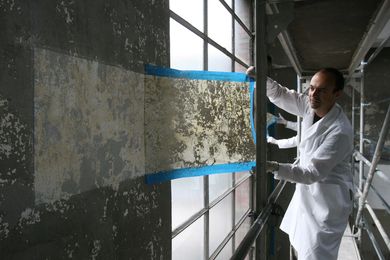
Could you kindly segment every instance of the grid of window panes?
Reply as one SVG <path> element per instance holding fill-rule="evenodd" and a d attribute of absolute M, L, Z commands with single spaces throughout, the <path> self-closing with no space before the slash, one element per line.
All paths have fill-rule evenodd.
<path fill-rule="evenodd" d="M 249 229 L 251 221 L 248 215 L 251 210 L 252 184 L 252 178 L 248 172 L 240 172 L 171 180 L 172 198 L 172 259 L 229 259 Z M 170 0 L 171 17 L 170 22 L 170 59 L 172 68 L 187 70 L 230 71 L 244 72 L 253 59 L 252 44 L 253 38 L 251 32 L 252 0 Z"/>

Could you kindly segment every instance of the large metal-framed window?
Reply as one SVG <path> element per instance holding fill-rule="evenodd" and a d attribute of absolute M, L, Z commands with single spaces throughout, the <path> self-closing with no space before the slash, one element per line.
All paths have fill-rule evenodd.
<path fill-rule="evenodd" d="M 252 196 L 253 178 L 248 171 L 182 179 L 171 181 L 172 193 L 172 259 L 228 259 L 236 249 L 251 225 L 251 220 L 248 216 L 253 207 Z M 253 0 L 170 0 L 170 47 L 171 67 L 176 69 L 244 72 L 249 65 L 253 63 L 253 37 L 252 30 L 253 24 L 252 13 Z"/>

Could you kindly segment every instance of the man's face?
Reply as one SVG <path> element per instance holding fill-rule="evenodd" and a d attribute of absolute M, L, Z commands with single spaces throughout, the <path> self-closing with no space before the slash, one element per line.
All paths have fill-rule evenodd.
<path fill-rule="evenodd" d="M 317 72 L 312 78 L 310 83 L 309 96 L 310 103 L 311 107 L 316 111 L 320 112 L 319 116 L 323 116 L 322 114 L 326 113 L 332 108 L 335 103 L 337 99 L 341 94 L 341 90 L 335 91 L 335 80 L 333 76 L 325 72 Z"/>

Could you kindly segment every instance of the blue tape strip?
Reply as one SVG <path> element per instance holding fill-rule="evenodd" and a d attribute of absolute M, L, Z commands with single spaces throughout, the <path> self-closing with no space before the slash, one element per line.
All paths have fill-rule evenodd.
<path fill-rule="evenodd" d="M 218 80 L 222 81 L 243 82 L 249 82 L 250 78 L 244 73 L 232 72 L 221 72 L 205 71 L 177 70 L 169 68 L 165 68 L 148 64 L 145 64 L 145 75 L 151 75 L 164 77 L 179 78 L 193 79 L 206 80 Z"/>
<path fill-rule="evenodd" d="M 250 120 L 252 136 L 255 142 L 256 136 L 253 119 L 254 82 L 252 78 L 243 73 L 231 72 L 196 71 L 187 71 L 177 70 L 169 68 L 165 68 L 148 64 L 145 67 L 145 74 L 150 75 L 163 77 L 208 80 L 215 80 L 237 82 L 250 82 Z M 249 171 L 257 164 L 253 161 L 251 162 L 246 162 L 225 164 L 204 166 L 203 167 L 189 168 L 176 169 L 149 174 L 145 175 L 147 184 L 154 184 L 179 178 L 201 176 L 215 174 L 227 173 L 245 171 Z"/>
<path fill-rule="evenodd" d="M 254 120 L 254 97 L 255 83 L 251 78 L 250 81 L 250 121 L 252 137 L 254 141 L 255 145 L 256 143 L 256 134 Z M 277 123 L 277 117 L 275 116 L 274 115 L 270 121 L 271 122 L 267 122 L 266 131 L 266 136 L 269 136 L 269 133 L 268 128 Z"/>
<path fill-rule="evenodd" d="M 267 132 L 267 136 L 270 136 L 269 131 L 269 127 L 270 127 L 276 124 L 277 123 L 277 119 L 276 116 L 273 116 L 270 122 L 267 122 L 266 130 Z"/>
<path fill-rule="evenodd" d="M 187 177 L 203 176 L 206 175 L 227 173 L 247 171 L 251 170 L 252 168 L 256 166 L 256 161 L 251 161 L 249 162 L 234 163 L 226 164 L 210 165 L 201 167 L 191 168 L 187 168 L 175 169 L 146 175 L 146 184 L 154 184 L 175 179 Z"/>
<path fill-rule="evenodd" d="M 256 134 L 254 120 L 254 95 L 255 83 L 251 78 L 250 83 L 250 121 L 252 137 L 253 138 L 255 145 L 256 143 Z"/>

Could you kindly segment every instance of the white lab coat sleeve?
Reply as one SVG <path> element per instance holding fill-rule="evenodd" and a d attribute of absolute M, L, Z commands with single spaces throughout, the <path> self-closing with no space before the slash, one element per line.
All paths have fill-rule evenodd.
<path fill-rule="evenodd" d="M 275 174 L 275 178 L 303 184 L 310 184 L 319 181 L 329 175 L 334 167 L 341 162 L 348 156 L 350 155 L 353 148 L 349 137 L 345 134 L 337 133 L 339 134 L 330 134 L 322 144 L 316 150 L 313 155 L 305 155 L 311 157 L 311 158 L 307 166 L 296 165 L 283 163 L 279 163 L 279 170 Z"/>
<path fill-rule="evenodd" d="M 270 101 L 275 104 L 275 105 L 292 114 L 303 117 L 308 107 L 309 102 L 305 99 L 309 98 L 303 94 L 299 94 L 295 91 L 287 88 L 280 85 L 275 81 L 268 77 L 267 82 L 267 95 Z"/>
<path fill-rule="evenodd" d="M 286 124 L 286 128 L 288 128 L 292 130 L 297 131 L 297 122 L 287 121 Z"/>
<path fill-rule="evenodd" d="M 279 148 L 284 149 L 295 147 L 297 146 L 297 136 L 292 137 L 287 139 L 278 139 L 280 140 L 275 139 L 275 144 L 277 144 Z"/>

